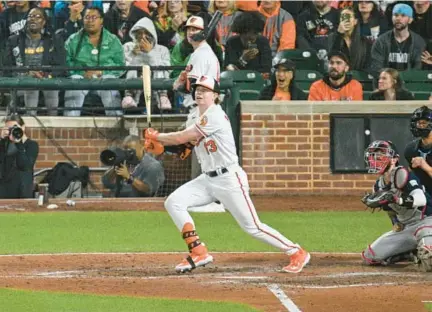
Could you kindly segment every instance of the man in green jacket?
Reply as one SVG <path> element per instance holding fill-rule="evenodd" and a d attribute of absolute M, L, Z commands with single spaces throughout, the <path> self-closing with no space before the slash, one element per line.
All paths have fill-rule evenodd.
<path fill-rule="evenodd" d="M 66 61 L 68 66 L 74 66 L 78 67 L 87 66 L 120 66 L 125 65 L 124 55 L 122 46 L 118 38 L 107 30 L 103 28 L 103 21 L 104 13 L 99 7 L 88 7 L 84 15 L 84 26 L 82 30 L 70 36 L 65 45 L 67 56 Z M 73 71 L 70 71 L 70 78 L 75 79 L 92 79 L 117 78 L 124 72 L 120 71 L 98 71 L 93 70 L 83 71 Z M 85 97 L 89 91 L 87 90 L 70 90 L 65 92 L 65 108 L 82 108 Z M 96 91 L 100 98 L 105 108 L 121 108 L 121 98 L 120 93 L 116 90 L 104 91 Z M 64 111 L 64 116 L 80 116 L 81 111 L 77 110 Z M 110 116 L 121 115 L 121 110 L 106 110 L 105 114 Z"/>

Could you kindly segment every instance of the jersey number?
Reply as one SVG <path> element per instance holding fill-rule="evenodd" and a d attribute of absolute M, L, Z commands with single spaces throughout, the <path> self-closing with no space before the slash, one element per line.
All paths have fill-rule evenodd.
<path fill-rule="evenodd" d="M 206 142 L 205 141 L 204 146 L 208 154 L 213 153 L 217 151 L 217 146 L 214 140 L 210 140 Z"/>

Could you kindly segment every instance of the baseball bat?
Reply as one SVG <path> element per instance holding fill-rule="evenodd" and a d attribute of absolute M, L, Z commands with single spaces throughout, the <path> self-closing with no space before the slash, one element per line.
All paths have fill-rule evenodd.
<path fill-rule="evenodd" d="M 147 113 L 147 119 L 148 127 L 151 128 L 151 69 L 149 65 L 143 65 L 142 69 L 143 89 Z"/>

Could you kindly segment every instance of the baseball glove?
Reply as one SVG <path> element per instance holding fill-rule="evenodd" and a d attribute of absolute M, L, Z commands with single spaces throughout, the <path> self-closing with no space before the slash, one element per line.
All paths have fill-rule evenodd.
<path fill-rule="evenodd" d="M 369 208 L 374 209 L 378 208 L 382 208 L 385 205 L 387 205 L 396 201 L 396 197 L 392 190 L 388 190 L 390 191 L 379 191 L 371 194 L 369 193 L 364 196 L 361 201 Z"/>
<path fill-rule="evenodd" d="M 165 147 L 165 150 L 168 152 L 175 154 L 177 154 L 180 159 L 182 160 L 186 160 L 190 155 L 191 154 L 194 147 L 194 145 L 188 142 L 188 143 L 183 144 L 174 146 Z"/>

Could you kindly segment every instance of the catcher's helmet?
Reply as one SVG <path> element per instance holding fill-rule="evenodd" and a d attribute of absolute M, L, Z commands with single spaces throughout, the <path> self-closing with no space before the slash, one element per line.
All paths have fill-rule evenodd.
<path fill-rule="evenodd" d="M 432 130 L 432 110 L 430 109 L 426 106 L 421 106 L 423 107 L 418 108 L 414 111 L 412 116 L 411 118 L 411 122 L 410 129 L 414 137 L 419 137 L 424 138 L 428 137 L 428 136 Z M 418 122 L 421 120 L 423 120 L 427 122 L 423 124 Z"/>
<path fill-rule="evenodd" d="M 375 140 L 366 148 L 364 158 L 368 168 L 368 173 L 377 173 L 381 174 L 385 172 L 389 166 L 390 163 L 393 158 L 400 157 L 393 142 L 389 141 L 381 140 Z"/>

